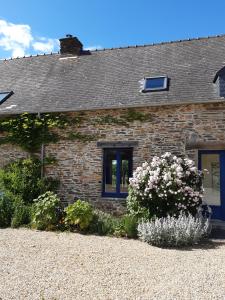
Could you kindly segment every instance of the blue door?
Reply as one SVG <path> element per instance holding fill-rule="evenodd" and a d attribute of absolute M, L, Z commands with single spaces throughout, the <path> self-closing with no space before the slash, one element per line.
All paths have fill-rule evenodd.
<path fill-rule="evenodd" d="M 225 151 L 221 150 L 200 150 L 199 153 L 199 169 L 202 170 L 206 169 L 209 171 L 204 173 L 204 178 L 203 185 L 205 190 L 204 201 L 207 204 L 212 208 L 212 218 L 215 219 L 225 220 Z"/>

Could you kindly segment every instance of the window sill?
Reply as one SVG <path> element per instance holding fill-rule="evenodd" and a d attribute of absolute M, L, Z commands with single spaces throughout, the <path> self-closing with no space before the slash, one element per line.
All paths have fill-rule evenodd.
<path fill-rule="evenodd" d="M 108 201 L 113 201 L 111 202 L 117 201 L 122 202 L 126 202 L 126 197 L 124 198 L 120 198 L 119 196 L 119 198 L 115 196 L 115 197 L 106 196 L 102 196 L 101 199 L 101 200 Z"/>

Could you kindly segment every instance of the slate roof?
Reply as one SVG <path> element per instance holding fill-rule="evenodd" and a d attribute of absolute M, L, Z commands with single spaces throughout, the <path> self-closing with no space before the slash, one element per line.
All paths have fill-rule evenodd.
<path fill-rule="evenodd" d="M 73 58 L 65 59 L 58 54 L 45 55 L 0 61 L 0 91 L 14 91 L 13 95 L 0 106 L 0 113 L 43 112 L 70 111 L 132 107 L 175 104 L 224 101 L 224 98 L 219 98 L 216 86 L 213 81 L 216 74 L 225 64 L 225 35 L 213 37 L 163 43 L 152 45 L 101 50 L 90 52 L 90 55 L 83 55 Z M 139 81 L 145 77 L 158 75 L 167 75 L 170 80 L 169 91 L 141 93 Z"/>

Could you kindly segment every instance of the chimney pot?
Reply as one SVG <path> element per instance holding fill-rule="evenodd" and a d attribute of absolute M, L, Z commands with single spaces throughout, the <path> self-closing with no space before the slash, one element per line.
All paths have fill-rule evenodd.
<path fill-rule="evenodd" d="M 80 55 L 83 49 L 83 45 L 82 44 L 77 37 L 73 37 L 71 34 L 67 34 L 65 38 L 63 38 L 59 39 L 60 43 L 60 54 L 63 55 Z"/>

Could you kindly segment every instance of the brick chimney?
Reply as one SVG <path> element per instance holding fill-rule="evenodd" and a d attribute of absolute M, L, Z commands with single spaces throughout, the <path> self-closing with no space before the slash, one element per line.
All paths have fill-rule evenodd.
<path fill-rule="evenodd" d="M 82 44 L 77 37 L 73 37 L 72 35 L 68 34 L 67 34 L 65 38 L 63 38 L 59 39 L 60 43 L 60 54 L 63 55 L 80 55 L 83 49 L 83 45 Z"/>

